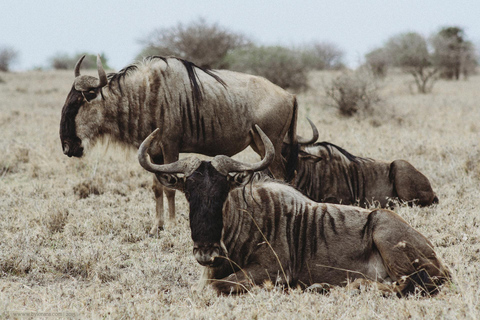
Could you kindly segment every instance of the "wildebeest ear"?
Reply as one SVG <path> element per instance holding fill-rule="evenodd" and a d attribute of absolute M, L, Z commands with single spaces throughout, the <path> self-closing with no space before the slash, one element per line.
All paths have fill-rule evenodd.
<path fill-rule="evenodd" d="M 159 182 L 163 185 L 169 188 L 176 189 L 180 191 L 184 190 L 185 179 L 184 177 L 180 177 L 175 174 L 159 173 L 161 174 L 156 174 L 156 176 Z"/>
<path fill-rule="evenodd" d="M 299 158 L 305 161 L 313 162 L 317 162 L 323 159 L 322 158 L 322 157 L 311 154 L 304 151 L 299 151 Z"/>
<path fill-rule="evenodd" d="M 232 175 L 228 174 L 228 179 L 232 185 L 233 186 L 240 186 L 245 184 L 249 182 L 252 178 L 252 175 L 255 173 L 252 171 L 246 171 L 244 172 L 236 173 Z"/>

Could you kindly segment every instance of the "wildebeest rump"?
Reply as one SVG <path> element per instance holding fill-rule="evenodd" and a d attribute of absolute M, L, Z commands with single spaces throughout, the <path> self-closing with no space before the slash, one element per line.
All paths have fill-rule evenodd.
<path fill-rule="evenodd" d="M 262 157 L 264 150 L 259 137 L 251 131 L 255 123 L 261 125 L 279 152 L 283 139 L 296 143 L 296 128 L 297 104 L 296 97 L 261 77 L 224 70 L 211 70 L 198 67 L 192 63 L 178 58 L 150 57 L 139 63 L 131 65 L 116 73 L 106 75 L 99 56 L 97 64 L 99 78 L 79 74 L 83 56 L 75 67 L 75 81 L 63 107 L 60 128 L 60 136 L 64 153 L 69 156 L 81 157 L 89 144 L 108 136 L 112 141 L 136 148 L 156 127 L 161 129 L 149 151 L 153 161 L 158 164 L 177 162 L 180 152 L 193 152 L 212 156 L 220 154 L 231 156 L 250 146 Z M 156 215 L 150 234 L 156 233 L 158 227 L 163 227 L 163 191 L 167 195 L 170 219 L 175 217 L 174 190 L 166 189 L 154 178 L 154 188 L 156 200 Z M 293 148 L 285 166 L 279 153 L 269 167 L 276 177 L 289 179 L 292 175 L 293 161 L 297 161 L 297 154 Z"/>
<path fill-rule="evenodd" d="M 252 164 L 241 163 L 225 156 L 216 156 L 211 162 L 190 158 L 166 165 L 154 165 L 148 158 L 147 151 L 157 131 L 148 137 L 141 145 L 139 151 L 139 162 L 147 170 L 156 174 L 160 182 L 184 192 L 190 207 L 190 225 L 196 260 L 205 267 L 204 280 L 210 283 L 220 293 L 241 293 L 256 285 L 269 281 L 290 286 L 308 287 L 316 283 L 326 283 L 332 285 L 345 285 L 349 280 L 355 283 L 374 283 L 380 290 L 403 295 L 414 292 L 418 288 L 426 294 L 436 294 L 440 285 L 450 278 L 450 274 L 437 257 L 430 242 L 392 211 L 381 209 L 373 211 L 357 207 L 313 202 L 291 186 L 266 178 L 256 181 L 251 177 L 255 172 L 265 169 L 274 156 L 273 146 L 264 133 L 257 127 L 266 149 L 265 158 L 258 163 Z"/>
<path fill-rule="evenodd" d="M 314 144 L 301 147 L 297 164 L 297 173 L 295 178 L 292 182 L 300 191 L 315 201 L 342 204 L 353 204 L 365 207 L 377 204 L 384 208 L 392 204 L 391 200 L 395 199 L 412 204 L 427 206 L 438 202 L 438 198 L 434 192 L 427 177 L 405 160 L 396 160 L 392 162 L 386 162 L 355 156 L 343 149 L 329 142 L 320 142 Z"/>

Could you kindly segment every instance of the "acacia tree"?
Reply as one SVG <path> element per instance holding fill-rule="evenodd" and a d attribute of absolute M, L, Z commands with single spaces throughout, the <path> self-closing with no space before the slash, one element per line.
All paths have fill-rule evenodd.
<path fill-rule="evenodd" d="M 189 60 L 202 67 L 215 68 L 221 68 L 225 67 L 224 59 L 227 53 L 234 49 L 250 45 L 250 41 L 245 36 L 241 34 L 231 32 L 223 28 L 216 24 L 210 24 L 201 18 L 187 25 L 180 23 L 173 27 L 154 30 L 148 37 L 141 41 L 145 46 L 140 55 L 142 57 L 150 55 L 158 55 L 165 56 L 172 55 Z"/>
<path fill-rule="evenodd" d="M 413 32 L 407 32 L 391 37 L 387 42 L 385 47 L 393 65 L 399 67 L 405 72 L 411 74 L 414 78 L 417 88 L 420 93 L 426 93 L 430 92 L 437 78 L 436 75 L 439 69 L 433 63 L 432 57 L 428 49 L 428 45 L 426 39 L 420 34 Z"/>

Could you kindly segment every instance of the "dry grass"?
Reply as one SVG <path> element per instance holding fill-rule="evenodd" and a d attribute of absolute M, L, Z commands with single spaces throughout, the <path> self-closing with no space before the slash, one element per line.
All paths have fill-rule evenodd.
<path fill-rule="evenodd" d="M 73 72 L 53 72 L 1 73 L 0 102 L 0 318 L 11 317 L 13 312 L 76 312 L 81 318 L 279 318 L 376 318 L 395 319 L 480 318 L 480 312 L 480 227 L 479 163 L 480 112 L 478 103 L 480 76 L 472 76 L 468 82 L 438 82 L 430 95 L 411 95 L 408 86 L 409 76 L 397 75 L 388 76 L 382 92 L 385 103 L 369 117 L 339 118 L 336 109 L 324 107 L 323 84 L 336 73 L 312 73 L 310 81 L 312 90 L 299 95 L 301 135 L 309 135 L 306 114 L 315 122 L 320 131 L 320 138 L 342 146 L 354 154 L 386 160 L 406 158 L 429 177 L 440 199 L 440 204 L 431 208 L 400 207 L 395 210 L 434 243 L 437 253 L 453 271 L 455 283 L 444 288 L 435 298 L 385 298 L 373 289 L 357 294 L 342 288 L 334 288 L 329 294 L 303 293 L 296 290 L 284 294 L 277 288 L 256 288 L 249 294 L 236 297 L 217 297 L 211 288 L 199 293 L 190 290 L 200 276 L 200 267 L 193 258 L 188 223 L 187 205 L 182 195 L 177 195 L 178 213 L 176 225 L 171 226 L 156 239 L 148 238 L 147 233 L 154 210 L 153 194 L 150 189 L 151 176 L 140 168 L 133 152 L 127 154 L 112 146 L 106 151 L 104 146 L 98 146 L 84 159 L 69 159 L 62 154 L 58 133 L 61 108 L 73 80 Z M 249 149 L 238 156 L 242 159 L 257 159 Z"/>

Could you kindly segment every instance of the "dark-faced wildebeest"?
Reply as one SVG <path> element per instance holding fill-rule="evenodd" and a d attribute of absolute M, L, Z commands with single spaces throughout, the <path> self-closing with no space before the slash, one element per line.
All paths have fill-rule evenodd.
<path fill-rule="evenodd" d="M 413 292 L 418 288 L 425 294 L 435 294 L 442 283 L 450 279 L 450 274 L 437 257 L 430 242 L 395 213 L 384 209 L 370 210 L 351 206 L 317 203 L 309 199 L 292 187 L 269 178 L 256 181 L 251 179 L 253 173 L 265 169 L 274 158 L 274 148 L 266 135 L 257 127 L 266 149 L 265 158 L 256 164 L 241 163 L 226 156 L 217 156 L 210 162 L 192 158 L 183 159 L 171 164 L 156 165 L 149 160 L 147 152 L 158 131 L 151 134 L 141 145 L 139 151 L 139 163 L 147 170 L 156 174 L 160 182 L 167 186 L 183 191 L 189 203 L 191 235 L 194 245 L 193 253 L 197 261 L 205 267 L 204 278 L 220 293 L 243 293 L 253 285 L 260 285 L 268 280 L 285 285 L 307 287 L 320 283 L 343 285 L 350 281 L 357 285 L 368 283 L 376 285 L 380 290 L 403 295 Z"/>
<path fill-rule="evenodd" d="M 354 204 L 366 207 L 377 203 L 384 208 L 392 204 L 391 200 L 395 199 L 412 204 L 427 206 L 438 202 L 438 198 L 432 189 L 429 179 L 408 162 L 404 160 L 395 160 L 391 162 L 386 162 L 355 156 L 340 147 L 328 142 L 320 142 L 310 145 L 302 146 L 299 152 L 299 159 L 297 165 L 297 173 L 292 183 L 302 192 L 315 201 L 343 204 Z"/>
<path fill-rule="evenodd" d="M 231 156 L 250 146 L 262 157 L 264 150 L 259 137 L 251 131 L 255 123 L 262 126 L 276 148 L 280 151 L 283 140 L 297 142 L 296 129 L 297 106 L 296 97 L 261 77 L 224 70 L 211 70 L 198 67 L 192 63 L 178 58 L 150 57 L 139 63 L 131 65 L 116 73 L 105 74 L 99 55 L 97 59 L 98 78 L 80 74 L 81 58 L 75 66 L 75 81 L 63 107 L 60 125 L 60 136 L 64 154 L 81 158 L 90 143 L 108 135 L 112 141 L 136 148 L 156 127 L 161 130 L 149 151 L 153 161 L 158 164 L 177 162 L 180 152 L 192 152 L 213 156 L 221 154 Z M 154 178 L 154 189 L 156 201 L 156 215 L 150 234 L 155 234 L 158 227 L 163 228 L 163 191 L 168 199 L 170 221 L 174 219 L 175 213 L 174 190 L 166 189 Z M 289 180 L 293 175 L 293 170 L 287 171 L 297 159 L 297 151 L 291 150 L 285 167 L 279 151 L 270 167 L 275 177 Z"/>

